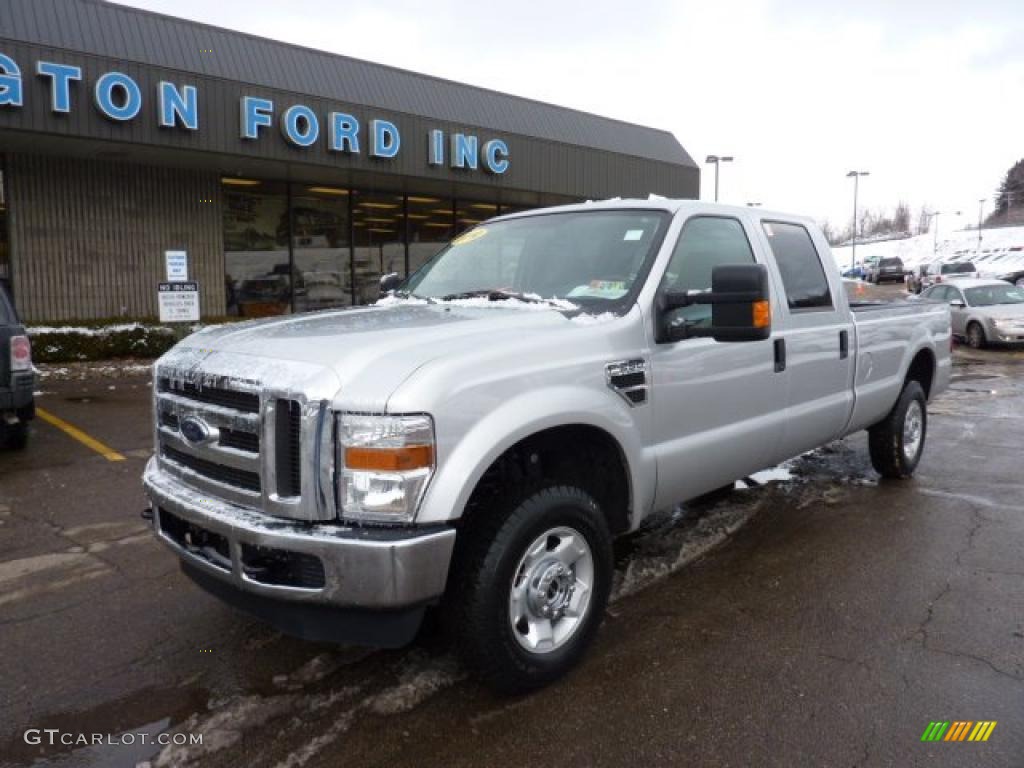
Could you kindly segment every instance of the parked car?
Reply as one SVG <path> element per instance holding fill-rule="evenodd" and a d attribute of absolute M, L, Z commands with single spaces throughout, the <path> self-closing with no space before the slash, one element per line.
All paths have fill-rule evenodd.
<path fill-rule="evenodd" d="M 22 449 L 28 444 L 28 424 L 35 416 L 34 391 L 35 379 L 31 356 L 31 345 L 25 330 L 19 319 L 5 281 L 0 280 L 0 447 Z"/>
<path fill-rule="evenodd" d="M 981 348 L 987 345 L 1024 345 L 1024 287 L 1016 286 L 1000 280 L 959 280 L 954 283 L 934 286 L 925 293 L 923 297 L 948 303 L 951 308 L 952 328 L 954 336 L 965 339 L 972 348 Z"/>
<path fill-rule="evenodd" d="M 858 264 L 854 266 L 846 268 L 841 274 L 843 278 L 862 280 L 866 277 L 866 272 L 863 264 Z"/>
<path fill-rule="evenodd" d="M 954 279 L 976 279 L 981 278 L 974 264 L 968 261 L 948 262 L 938 260 L 930 263 L 927 270 L 921 279 L 922 290 L 943 282 Z"/>
<path fill-rule="evenodd" d="M 902 281 L 904 278 L 904 268 L 902 260 L 897 257 L 886 257 L 877 260 L 868 268 L 867 277 L 867 281 L 877 284 L 888 281 Z"/>
<path fill-rule="evenodd" d="M 747 208 L 662 199 L 574 205 L 495 218 L 462 234 L 376 306 L 203 329 L 160 358 L 154 372 L 156 452 L 143 473 L 153 530 L 200 586 L 288 631 L 315 640 L 397 646 L 415 636 L 428 606 L 435 605 L 470 670 L 497 691 L 514 692 L 538 688 L 563 674 L 580 659 L 600 625 L 614 576 L 612 538 L 634 530 L 650 515 L 858 430 L 868 429 L 871 462 L 884 478 L 909 478 L 921 459 L 926 436 L 928 398 L 945 389 L 951 374 L 949 307 L 930 302 L 849 302 L 826 239 L 809 219 Z"/>

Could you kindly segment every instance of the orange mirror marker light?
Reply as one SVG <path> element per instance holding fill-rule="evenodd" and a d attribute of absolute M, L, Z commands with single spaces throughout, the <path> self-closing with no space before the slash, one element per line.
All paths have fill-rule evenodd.
<path fill-rule="evenodd" d="M 753 325 L 756 328 L 768 328 L 771 324 L 771 315 L 770 304 L 768 300 L 759 300 L 752 303 Z"/>

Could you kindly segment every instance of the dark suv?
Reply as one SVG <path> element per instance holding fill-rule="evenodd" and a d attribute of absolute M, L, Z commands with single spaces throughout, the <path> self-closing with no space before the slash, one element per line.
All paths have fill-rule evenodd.
<path fill-rule="evenodd" d="M 31 359 L 31 348 L 24 326 L 20 323 L 5 282 L 0 279 L 0 446 L 18 449 L 25 448 L 28 436 L 28 421 L 34 417 L 34 372 Z"/>
<path fill-rule="evenodd" d="M 869 268 L 868 275 L 868 280 L 876 284 L 886 281 L 903 281 L 904 277 L 904 266 L 902 260 L 897 257 L 886 257 L 880 259 Z"/>

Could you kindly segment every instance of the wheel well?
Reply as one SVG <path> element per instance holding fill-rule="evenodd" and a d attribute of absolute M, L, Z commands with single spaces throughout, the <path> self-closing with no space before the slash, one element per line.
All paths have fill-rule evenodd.
<path fill-rule="evenodd" d="M 523 439 L 508 449 L 490 465 L 475 488 L 459 523 L 466 521 L 484 509 L 493 510 L 495 498 L 504 500 L 502 492 L 512 487 L 534 487 L 562 483 L 578 485 L 594 497 L 603 510 L 611 533 L 615 535 L 628 531 L 630 518 L 630 483 L 627 464 L 619 444 L 610 434 L 599 428 L 587 425 L 567 425 L 541 431 Z"/>
<path fill-rule="evenodd" d="M 935 369 L 935 359 L 933 354 L 930 350 L 922 349 L 917 353 L 912 361 L 905 378 L 905 383 L 911 381 L 916 381 L 921 385 L 924 390 L 926 398 L 930 398 L 930 394 L 934 377 Z"/>

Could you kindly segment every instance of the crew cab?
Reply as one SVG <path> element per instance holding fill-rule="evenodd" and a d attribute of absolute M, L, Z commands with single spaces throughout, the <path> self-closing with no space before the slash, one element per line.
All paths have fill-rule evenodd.
<path fill-rule="evenodd" d="M 143 475 L 153 529 L 201 587 L 287 631 L 310 639 L 392 646 L 408 643 L 433 605 L 470 669 L 497 691 L 514 692 L 540 687 L 564 673 L 581 657 L 601 623 L 613 576 L 612 539 L 637 528 L 647 516 L 854 432 L 868 429 L 871 461 L 884 478 L 908 478 L 921 460 L 927 429 L 927 400 L 947 386 L 951 371 L 949 306 L 935 302 L 849 302 L 828 244 L 810 218 L 700 202 L 653 199 L 579 204 L 494 218 L 461 235 L 376 305 L 207 328 L 181 342 L 154 365 L 155 453 Z"/>
<path fill-rule="evenodd" d="M 34 416 L 34 387 L 35 379 L 31 356 L 31 345 L 25 329 L 19 319 L 5 282 L 0 279 L 0 447 L 23 449 L 28 443 L 28 423 Z"/>

